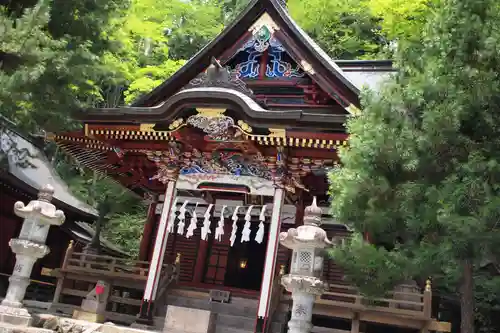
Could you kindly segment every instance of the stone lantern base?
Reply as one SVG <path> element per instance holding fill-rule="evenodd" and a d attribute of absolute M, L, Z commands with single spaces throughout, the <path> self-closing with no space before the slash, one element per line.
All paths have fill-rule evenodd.
<path fill-rule="evenodd" d="M 6 323 L 11 325 L 27 327 L 31 325 L 32 318 L 27 309 L 23 308 L 7 306 L 2 304 L 0 307 L 0 323 Z"/>

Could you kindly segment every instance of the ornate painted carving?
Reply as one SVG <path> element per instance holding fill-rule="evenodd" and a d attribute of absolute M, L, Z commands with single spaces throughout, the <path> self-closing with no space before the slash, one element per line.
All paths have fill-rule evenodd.
<path fill-rule="evenodd" d="M 264 162 L 264 158 L 262 155 L 258 154 L 254 156 L 246 156 L 242 153 L 238 152 L 222 151 L 215 151 L 211 153 L 202 153 L 197 150 L 193 150 L 193 152 L 184 154 L 188 158 L 184 160 L 184 167 L 181 168 L 180 172 L 182 175 L 195 174 L 229 174 L 239 176 L 252 176 L 267 179 L 271 179 L 271 174 Z"/>
<path fill-rule="evenodd" d="M 159 151 L 161 150 L 155 151 L 143 150 L 139 151 L 146 155 L 148 159 L 156 164 L 162 164 L 169 167 L 173 168 L 177 167 L 177 165 L 180 159 L 181 154 L 181 150 L 179 144 L 175 142 L 169 142 L 168 150 L 164 151 Z"/>
<path fill-rule="evenodd" d="M 180 161 L 181 155 L 181 151 L 178 143 L 174 142 L 169 142 L 169 147 L 167 151 L 156 151 L 142 150 L 141 152 L 145 154 L 149 160 L 153 162 L 157 165 L 158 171 L 150 180 L 157 180 L 163 183 L 167 183 L 169 181 L 174 181 L 177 179 L 178 173 L 179 168 L 178 167 Z"/>
<path fill-rule="evenodd" d="M 236 90 L 241 92 L 249 96 L 253 97 L 253 93 L 240 78 L 236 73 L 231 72 L 229 68 L 224 67 L 214 58 L 212 58 L 211 64 L 208 68 L 205 73 L 202 73 L 197 77 L 190 82 L 184 89 L 194 88 L 201 87 L 215 87 L 226 88 Z"/>
<path fill-rule="evenodd" d="M 224 184 L 238 185 L 245 186 L 250 190 L 249 194 L 256 195 L 270 196 L 274 195 L 274 185 L 272 181 L 256 177 L 214 174 L 187 174 L 183 175 L 181 174 L 177 183 L 177 188 L 184 190 L 197 190 L 199 185 L 206 182 Z"/>
<path fill-rule="evenodd" d="M 200 129 L 206 133 L 210 137 L 214 139 L 218 139 L 222 140 L 226 138 L 229 128 L 235 126 L 234 119 L 228 116 L 224 115 L 225 109 L 197 109 L 198 114 L 192 116 L 188 118 L 187 123 L 195 127 Z"/>
<path fill-rule="evenodd" d="M 260 71 L 260 58 L 262 54 L 261 52 L 253 50 L 245 50 L 248 54 L 245 60 L 237 64 L 233 72 L 236 77 L 241 78 L 253 79 L 258 78 Z"/>
<path fill-rule="evenodd" d="M 285 51 L 284 47 L 277 40 L 271 44 L 271 47 L 269 51 L 269 62 L 266 66 L 266 77 L 273 78 L 281 77 L 292 78 L 300 78 L 305 76 L 305 73 L 296 65 L 294 66 L 290 63 L 283 60 L 283 55 Z"/>
<path fill-rule="evenodd" d="M 260 71 L 260 59 L 263 52 L 268 51 L 269 59 L 266 65 L 265 75 L 269 78 L 277 78 L 281 77 L 290 78 L 300 78 L 306 75 L 298 66 L 283 60 L 283 56 L 285 49 L 281 43 L 274 37 L 270 33 L 269 29 L 264 25 L 258 34 L 254 35 L 240 48 L 239 52 L 246 53 L 245 59 L 236 65 L 234 71 L 237 77 L 244 78 L 258 78 Z"/>
<path fill-rule="evenodd" d="M 239 120 L 236 124 L 234 119 L 224 114 L 226 110 L 222 109 L 201 109 L 197 109 L 198 113 L 188 118 L 187 123 L 195 127 L 200 129 L 207 134 L 206 141 L 213 142 L 213 141 L 221 143 L 241 143 L 246 141 L 244 138 L 243 134 L 250 134 L 253 130 L 248 124 L 241 120 Z"/>
<path fill-rule="evenodd" d="M 178 176 L 178 170 L 176 167 L 168 166 L 163 164 L 159 164 L 161 165 L 158 165 L 158 172 L 150 179 L 155 180 L 157 180 L 165 184 L 170 181 L 176 181 Z"/>

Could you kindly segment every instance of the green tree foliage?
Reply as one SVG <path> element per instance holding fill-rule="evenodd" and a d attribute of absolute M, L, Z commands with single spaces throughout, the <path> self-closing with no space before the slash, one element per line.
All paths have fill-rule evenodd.
<path fill-rule="evenodd" d="M 118 18 L 112 22 L 113 28 L 109 38 L 114 42 L 112 48 L 106 55 L 106 63 L 123 75 L 125 88 L 124 94 L 126 103 L 131 103 L 141 95 L 150 91 L 160 84 L 179 69 L 185 62 L 219 33 L 222 28 L 222 13 L 220 7 L 213 1 L 187 1 L 176 0 L 165 3 L 151 0 L 132 0 L 131 5 L 123 17 Z"/>
<path fill-rule="evenodd" d="M 248 4 L 250 0 L 218 0 L 219 4 L 222 8 L 223 18 L 226 25 L 232 23 L 232 22 L 245 8 Z"/>
<path fill-rule="evenodd" d="M 379 94 L 366 94 L 364 110 L 360 116 L 349 121 L 350 147 L 340 152 L 343 167 L 331 173 L 332 210 L 340 221 L 352 224 L 359 233 L 368 232 L 376 245 L 371 245 L 357 240 L 334 253 L 336 260 L 345 266 L 351 279 L 363 288 L 369 285 L 385 290 L 409 278 L 420 280 L 432 275 L 435 285 L 445 287 L 457 294 L 461 307 L 461 333 L 474 333 L 475 299 L 487 294 L 498 302 L 498 278 L 489 277 L 492 289 L 485 290 L 489 285 L 475 283 L 474 277 L 481 276 L 485 260 L 498 263 L 500 244 L 500 178 L 500 113 L 500 80 L 498 73 L 500 62 L 500 8 L 495 0 L 442 0 L 422 34 L 422 44 L 409 42 L 400 44 L 399 75 Z"/>
<path fill-rule="evenodd" d="M 17 61 L 5 64 L 0 69 L 0 83 L 3 87 L 0 99 L 0 105 L 3 115 L 14 121 L 25 131 L 32 132 L 42 129 L 52 131 L 70 128 L 73 124 L 68 116 L 68 111 L 76 108 L 94 105 L 103 99 L 102 88 L 108 79 L 108 71 L 99 58 L 106 43 L 100 32 L 99 25 L 105 28 L 108 17 L 116 7 L 111 0 L 97 3 L 86 1 L 58 1 L 40 0 L 34 7 L 30 7 L 32 1 L 11 2 L 10 6 L 1 7 L 0 14 L 1 29 L 0 50 Z"/>
<path fill-rule="evenodd" d="M 66 180 L 71 191 L 82 200 L 97 209 L 99 216 L 94 226 L 96 232 L 90 246 L 100 252 L 100 242 L 98 242 L 101 232 L 107 239 L 120 246 L 133 257 L 137 256 L 139 248 L 140 235 L 146 218 L 146 207 L 141 199 L 137 195 L 133 194 L 122 186 L 108 179 L 101 174 L 77 167 L 74 161 L 63 156 L 57 159 L 56 167 L 62 178 Z"/>
<path fill-rule="evenodd" d="M 372 14 L 373 15 L 380 18 L 379 24 L 385 36 L 391 40 L 419 38 L 421 29 L 425 25 L 427 18 L 432 14 L 432 10 L 436 4 L 438 0 L 415 0 L 411 1 L 403 0 L 369 0 L 368 5 Z"/>
<path fill-rule="evenodd" d="M 289 10 L 292 16 L 303 29 L 334 59 L 348 59 L 373 58 L 385 49 L 386 42 L 380 30 L 379 24 L 380 18 L 372 15 L 369 6 L 369 0 L 310 0 L 306 1 L 300 0 L 290 0 L 288 3 Z"/>
<path fill-rule="evenodd" d="M 172 59 L 183 59 L 188 60 L 221 32 L 223 27 L 222 12 L 221 7 L 217 4 L 216 0 L 196 0 L 187 2 L 178 0 L 178 6 L 171 12 L 172 27 L 168 29 L 169 48 L 169 53 Z"/>

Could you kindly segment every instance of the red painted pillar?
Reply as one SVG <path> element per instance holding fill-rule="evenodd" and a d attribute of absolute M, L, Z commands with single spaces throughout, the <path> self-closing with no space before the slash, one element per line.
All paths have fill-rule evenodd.
<path fill-rule="evenodd" d="M 140 245 L 139 260 L 142 261 L 149 261 L 149 251 L 151 247 L 151 243 L 154 241 L 153 232 L 155 228 L 156 220 L 156 214 L 155 214 L 157 203 L 156 197 L 150 204 L 148 209 L 147 218 L 146 222 L 144 226 L 142 237 Z"/>
<path fill-rule="evenodd" d="M 205 240 L 200 239 L 200 242 L 194 270 L 193 282 L 199 283 L 203 282 L 204 272 L 206 262 L 207 258 L 208 246 L 208 241 L 203 241 Z"/>

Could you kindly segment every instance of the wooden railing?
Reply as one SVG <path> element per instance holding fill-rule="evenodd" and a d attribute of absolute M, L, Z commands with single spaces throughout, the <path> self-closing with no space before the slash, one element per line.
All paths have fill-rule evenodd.
<path fill-rule="evenodd" d="M 316 304 L 335 306 L 345 308 L 349 308 L 357 312 L 365 311 L 366 310 L 389 313 L 396 315 L 409 316 L 413 318 L 427 319 L 431 319 L 432 295 L 430 281 L 427 282 L 424 292 L 417 292 L 395 291 L 387 293 L 389 298 L 370 298 L 362 296 L 354 287 L 343 285 L 330 285 L 329 290 L 316 299 Z M 399 286 L 403 289 L 407 288 L 412 289 L 416 287 L 412 286 Z"/>
<path fill-rule="evenodd" d="M 275 277 L 271 291 L 270 308 L 269 313 L 269 317 L 271 320 L 268 321 L 269 328 L 272 323 L 272 319 L 279 307 L 281 303 L 281 298 L 283 294 L 284 288 L 281 283 L 281 279 L 282 277 L 285 273 L 285 266 L 281 264 L 279 273 Z M 269 330 L 265 330 L 266 332 Z"/>
<path fill-rule="evenodd" d="M 70 314 L 74 310 L 79 308 L 82 301 L 99 280 L 107 281 L 111 287 L 110 294 L 106 301 L 108 311 L 104 314 L 108 320 L 129 324 L 133 322 L 141 304 L 143 293 L 149 270 L 149 263 L 144 261 L 131 260 L 87 253 L 74 252 L 71 243 L 65 255 L 62 267 L 57 273 L 58 281 L 53 301 L 53 306 L 55 310 Z M 178 253 L 175 263 L 163 265 L 160 275 L 160 281 L 158 287 L 158 296 L 166 295 L 169 286 L 178 279 L 181 257 Z"/>
<path fill-rule="evenodd" d="M 66 253 L 61 270 L 68 272 L 78 272 L 96 275 L 100 275 L 104 277 L 109 276 L 120 278 L 146 281 L 149 270 L 149 262 L 125 259 L 102 255 L 98 255 L 86 253 L 74 252 L 72 247 L 69 247 Z M 164 270 L 171 270 L 172 265 L 164 264 L 162 270 L 162 276 L 172 272 L 167 272 Z"/>

